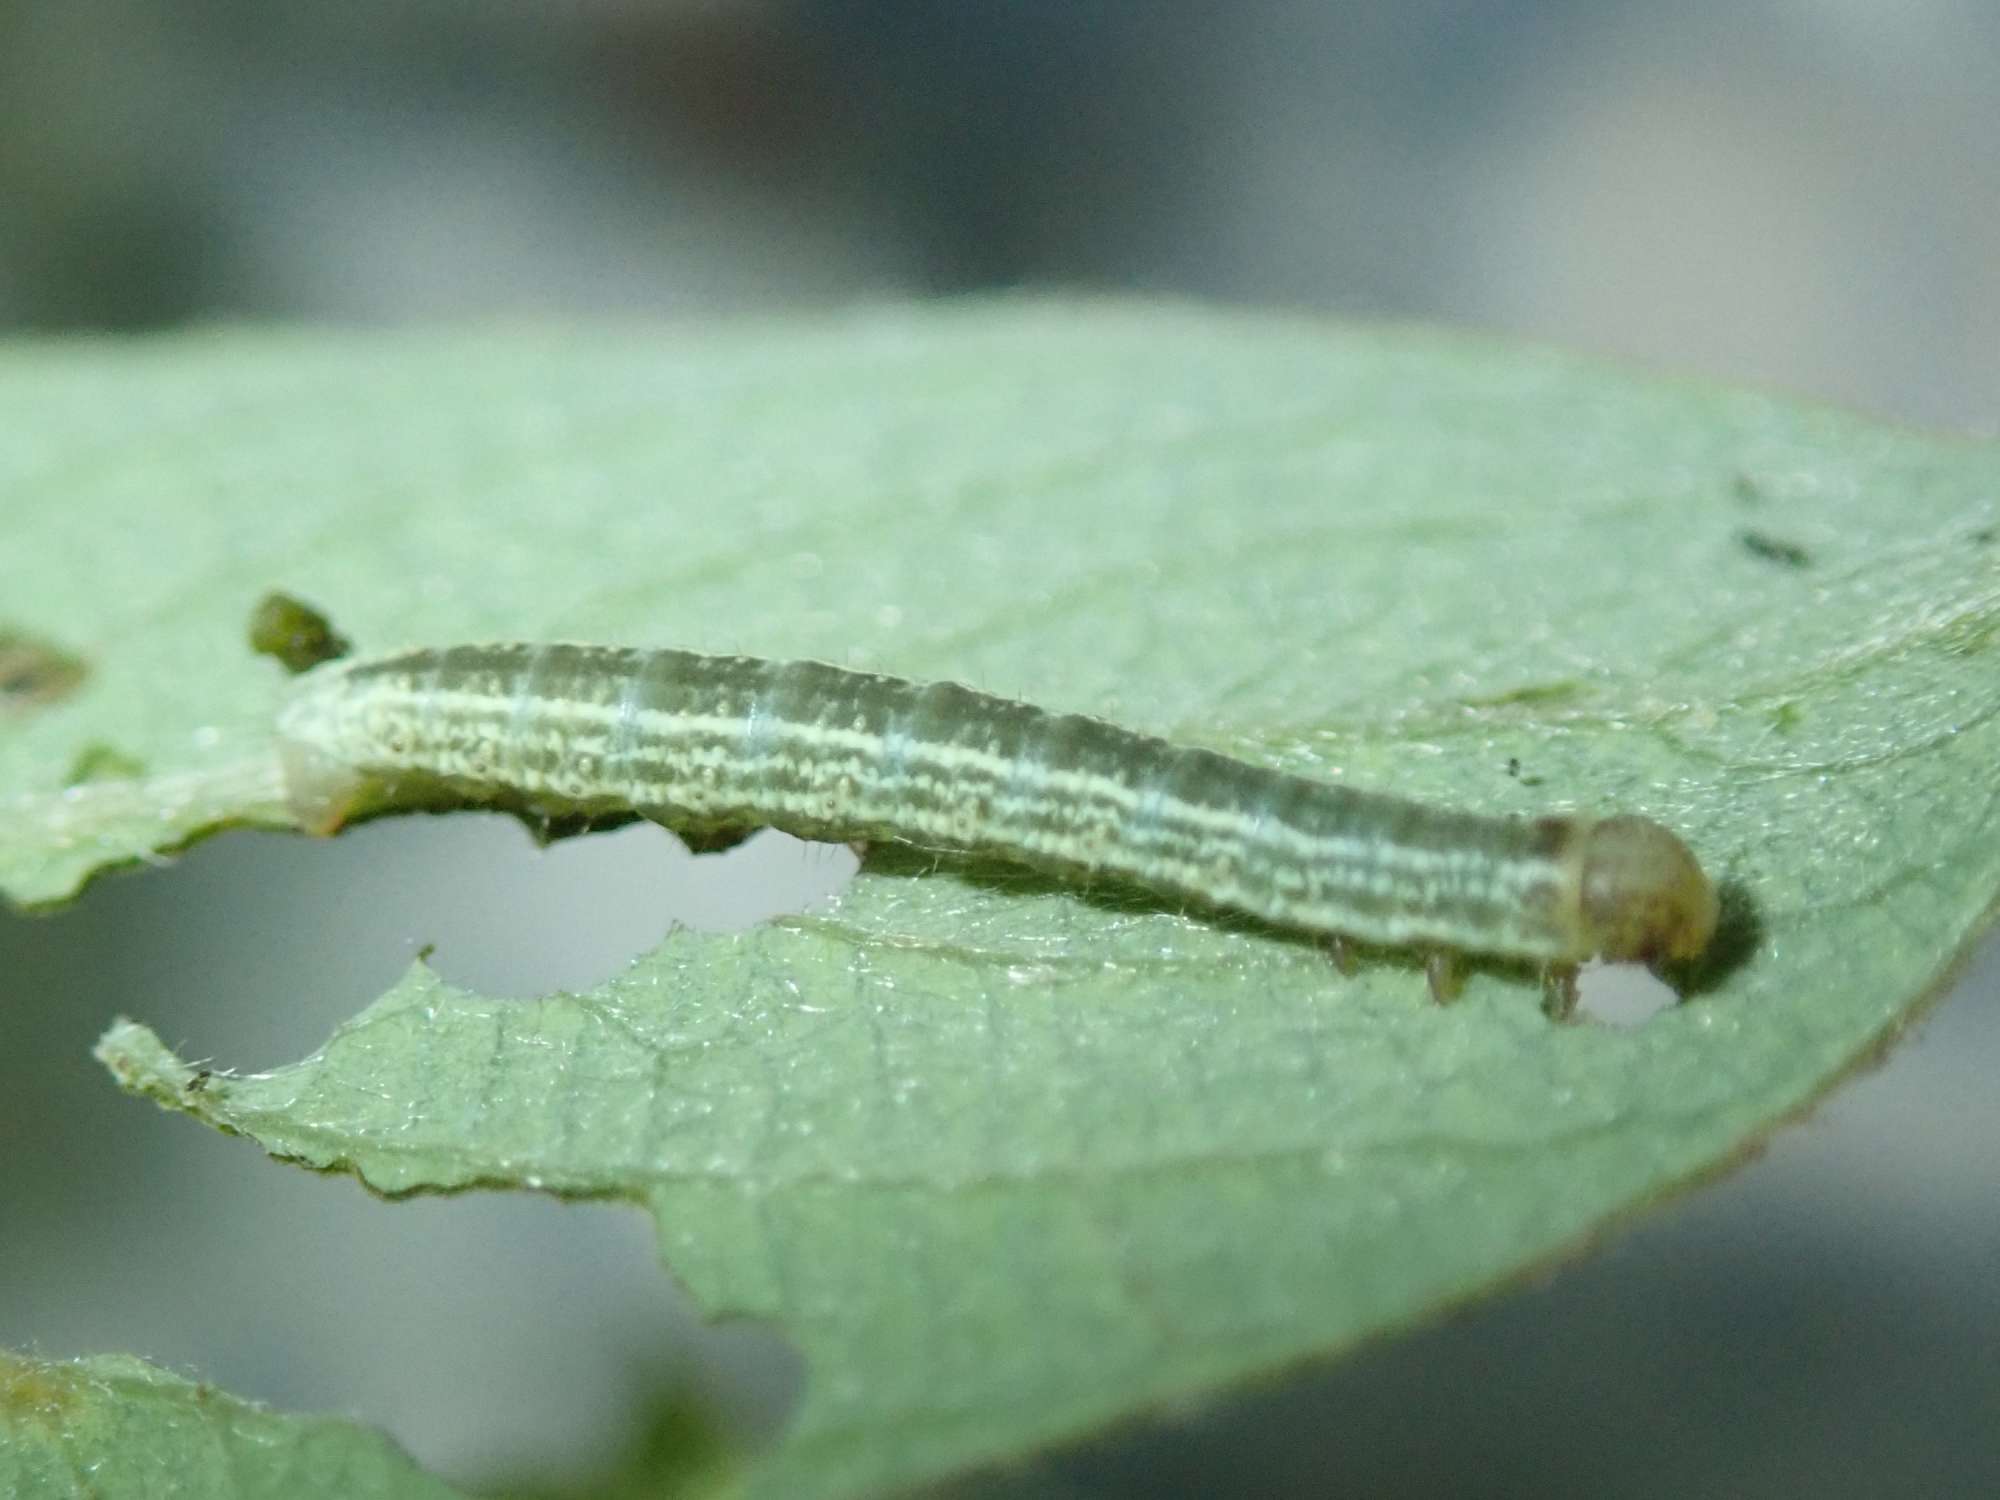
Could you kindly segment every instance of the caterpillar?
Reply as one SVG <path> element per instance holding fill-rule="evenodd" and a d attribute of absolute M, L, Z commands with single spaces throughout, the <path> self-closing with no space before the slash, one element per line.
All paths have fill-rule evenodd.
<path fill-rule="evenodd" d="M 288 803 L 302 828 L 328 834 L 364 811 L 424 804 L 498 803 L 549 818 L 645 817 L 695 837 L 770 826 L 810 839 L 899 841 L 925 848 L 996 857 L 1064 877 L 1106 877 L 1329 941 L 1345 968 L 1351 942 L 1423 953 L 1436 997 L 1456 993 L 1459 954 L 1540 964 L 1557 1010 L 1574 1004 L 1576 965 L 1591 958 L 1664 964 L 1700 956 L 1717 928 L 1717 893 L 1686 844 L 1664 827 L 1641 816 L 1480 816 L 1285 773 L 1073 714 L 1051 712 L 947 682 L 921 683 L 818 663 L 593 645 L 514 643 L 419 648 L 305 669 L 276 721 Z"/>

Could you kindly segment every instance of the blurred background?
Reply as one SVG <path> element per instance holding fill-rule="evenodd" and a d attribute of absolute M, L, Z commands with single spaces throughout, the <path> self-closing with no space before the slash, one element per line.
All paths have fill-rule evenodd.
<path fill-rule="evenodd" d="M 212 319 L 415 320 L 512 315 L 703 315 L 890 295 L 1043 285 L 1151 292 L 1472 325 L 1742 381 L 1770 382 L 1921 422 L 1990 428 L 2000 399 L 2000 175 L 1993 150 L 2000 11 L 1985 0 L 1700 0 L 1671 6 L 1553 0 L 1151 0 L 1017 0 L 1003 6 L 825 0 L 352 0 L 335 7 L 238 0 L 14 0 L 0 8 L 0 323 L 33 328 L 149 328 Z"/>
<path fill-rule="evenodd" d="M 921 3 L 365 0 L 323 7 L 241 0 L 0 0 L 0 330 L 145 331 L 210 322 L 699 318 L 996 289 L 1089 288 L 1434 322 L 1564 344 L 1680 373 L 1775 386 L 1924 424 L 1993 435 L 2000 406 L 2000 8 L 1981 0 L 1694 0 L 1678 5 L 1500 0 Z M 603 1472 L 666 1411 L 691 1410 L 752 1441 L 779 1428 L 804 1376 L 774 1331 L 697 1326 L 662 1275 L 640 1215 L 498 1194 L 389 1206 L 119 1097 L 87 1053 L 111 1015 L 135 1009 L 182 1051 L 246 1070 L 297 1059 L 391 980 L 425 942 L 448 977 L 506 995 L 599 981 L 678 922 L 735 926 L 838 885 L 846 855 L 769 837 L 699 866 L 651 828 L 535 851 L 512 823 L 467 817 L 369 828 L 329 845 L 231 835 L 146 878 L 109 880 L 55 919 L 0 914 L 0 1340 L 55 1356 L 127 1348 L 283 1406 L 361 1413 L 454 1480 L 575 1482 Z M 1993 947 L 1918 1035 L 1740 1174 L 1644 1221 L 1588 1262 L 1359 1359 L 1043 1460 L 983 1491 L 1087 1496 L 1252 1493 L 1980 1494 L 2000 1488 L 2000 1094 L 2000 965 Z"/>

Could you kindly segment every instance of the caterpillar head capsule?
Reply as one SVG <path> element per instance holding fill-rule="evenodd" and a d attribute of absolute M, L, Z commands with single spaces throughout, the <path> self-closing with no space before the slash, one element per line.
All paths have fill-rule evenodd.
<path fill-rule="evenodd" d="M 1668 829 L 1640 816 L 1617 816 L 1589 824 L 1581 833 L 1577 887 L 1579 936 L 1585 952 L 1612 961 L 1670 962 L 1695 959 L 1709 946 L 1719 919 L 1719 903 L 1715 888 L 1686 845 Z"/>

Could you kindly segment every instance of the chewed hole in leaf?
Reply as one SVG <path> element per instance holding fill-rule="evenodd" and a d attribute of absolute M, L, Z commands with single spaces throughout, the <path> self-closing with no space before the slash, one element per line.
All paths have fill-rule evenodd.
<path fill-rule="evenodd" d="M 652 1441 L 669 1405 L 680 1442 L 722 1442 L 736 1455 L 776 1440 L 805 1384 L 800 1352 L 780 1328 L 751 1318 L 709 1327 L 660 1276 L 651 1222 L 621 1204 L 581 1207 L 531 1195 L 479 1193 L 391 1205 L 247 1159 L 235 1170 L 206 1134 L 110 1101 L 103 1073 L 88 1062 L 92 1042 L 121 1009 L 145 1017 L 221 1096 L 245 1073 L 307 1056 L 408 960 L 393 939 L 370 943 L 415 882 L 404 859 L 362 841 L 361 858 L 300 838 L 230 833 L 145 876 L 103 880 L 58 914 L 30 918 L 0 907 L 0 995 L 19 1005 L 0 1064 L 0 1140 L 42 1139 L 61 1120 L 62 1153 L 14 1152 L 0 1178 L 8 1202 L 36 1206 L 0 1240 L 0 1272 L 24 1294 L 9 1342 L 65 1352 L 92 1348 L 107 1322 L 146 1327 L 149 1351 L 255 1397 L 354 1413 L 393 1430 L 421 1461 L 470 1478 L 541 1476 Z M 458 821 L 494 824 L 506 843 L 523 842 L 502 820 L 403 820 L 417 847 Z M 59 1245 L 142 1246 L 108 1278 L 102 1255 L 58 1253 Z M 121 1222 L 145 1223 L 142 1237 L 118 1233 Z M 246 1350 L 242 1327 L 262 1329 Z"/>
<path fill-rule="evenodd" d="M 327 855 L 343 845 L 363 850 L 366 868 L 338 897 L 344 916 L 364 915 L 371 951 L 393 951 L 398 967 L 419 953 L 444 979 L 483 994 L 515 999 L 588 989 L 618 975 L 677 928 L 727 933 L 812 907 L 844 887 L 857 868 L 856 856 L 844 846 L 808 843 L 766 830 L 717 853 L 695 853 L 656 824 L 641 822 L 538 846 L 519 822 L 501 814 L 382 819 L 347 831 L 337 840 L 304 846 L 307 852 Z"/>
<path fill-rule="evenodd" d="M 169 859 L 96 883 L 78 901 L 45 916 L 25 918 L 0 906 L 0 929 L 34 938 L 56 967 L 65 946 L 102 944 L 116 967 L 94 1000 L 85 980 L 79 1007 L 90 1019 L 75 1048 L 79 1057 L 110 1017 L 124 1011 L 157 1027 L 182 1056 L 220 1070 L 246 1071 L 295 1061 L 403 975 L 420 952 L 445 980 L 496 998 L 521 999 L 590 988 L 620 974 L 678 927 L 707 932 L 737 930 L 813 906 L 845 885 L 857 865 L 851 850 L 763 833 L 726 852 L 695 855 L 655 824 L 638 824 L 540 847 L 518 821 L 502 814 L 468 814 L 380 819 L 327 840 L 245 831 L 228 832 Z M 254 991 L 265 1000 L 241 1015 L 217 1018 L 203 996 Z M 36 968 L 29 956 L 12 965 L 0 941 L 0 970 L 28 994 Z"/>
<path fill-rule="evenodd" d="M 1642 1025 L 1677 1003 L 1679 998 L 1672 986 L 1640 964 L 1586 964 L 1579 976 L 1577 1018 L 1618 1029 L 1629 1029 Z"/>

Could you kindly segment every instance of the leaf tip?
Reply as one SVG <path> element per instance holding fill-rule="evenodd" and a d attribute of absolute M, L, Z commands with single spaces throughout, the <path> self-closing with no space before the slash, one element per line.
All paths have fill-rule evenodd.
<path fill-rule="evenodd" d="M 200 1091 L 197 1080 L 206 1078 L 206 1073 L 186 1063 L 168 1048 L 149 1027 L 121 1016 L 101 1037 L 92 1052 L 127 1092 L 151 1098 L 166 1108 L 185 1109 L 189 1095 Z"/>

